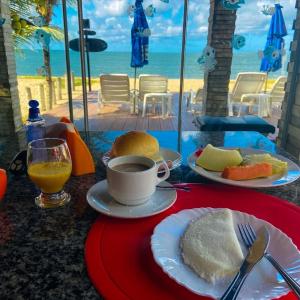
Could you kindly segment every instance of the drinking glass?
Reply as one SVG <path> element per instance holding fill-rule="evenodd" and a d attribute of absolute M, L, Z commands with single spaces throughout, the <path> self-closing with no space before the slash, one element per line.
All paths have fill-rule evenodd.
<path fill-rule="evenodd" d="M 42 208 L 53 208 L 61 206 L 70 201 L 71 196 L 63 190 L 64 185 L 70 176 L 72 168 L 72 163 L 70 153 L 67 144 L 63 139 L 51 138 L 46 138 L 44 139 L 34 140 L 28 144 L 27 158 L 28 174 L 31 180 L 38 186 L 41 191 L 40 195 L 35 198 L 35 203 Z"/>

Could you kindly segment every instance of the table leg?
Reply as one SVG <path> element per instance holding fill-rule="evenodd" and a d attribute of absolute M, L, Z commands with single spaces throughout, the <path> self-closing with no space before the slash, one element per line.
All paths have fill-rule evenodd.
<path fill-rule="evenodd" d="M 156 113 L 155 109 L 156 111 L 156 107 L 157 103 L 156 98 L 152 97 L 151 101 L 152 105 L 152 113 L 155 114 Z"/>
<path fill-rule="evenodd" d="M 164 96 L 163 95 L 161 100 L 162 106 L 162 115 L 164 119 L 166 116 L 166 97 Z"/>
<path fill-rule="evenodd" d="M 271 97 L 267 96 L 267 101 L 268 113 L 268 117 L 271 117 L 272 115 L 272 106 Z"/>
<path fill-rule="evenodd" d="M 167 112 L 168 116 L 172 114 L 172 96 L 168 96 L 168 107 Z"/>
<path fill-rule="evenodd" d="M 143 106 L 142 117 L 145 117 L 146 107 L 147 96 L 144 96 L 143 102 Z"/>
<path fill-rule="evenodd" d="M 238 117 L 240 117 L 243 105 L 242 99 L 239 103 L 239 106 Z M 233 109 L 233 108 L 232 107 L 232 109 Z"/>
<path fill-rule="evenodd" d="M 136 111 L 136 95 L 134 95 L 134 99 L 133 108 L 133 112 L 135 115 Z"/>
<path fill-rule="evenodd" d="M 263 111 L 262 107 L 263 105 L 263 100 L 261 96 L 259 94 L 258 101 L 259 99 L 258 104 L 258 115 L 259 117 L 263 117 Z"/>
<path fill-rule="evenodd" d="M 259 108 L 258 115 L 261 117 L 269 117 L 270 115 L 269 100 L 267 96 L 266 95 L 263 95 L 259 96 Z"/>
<path fill-rule="evenodd" d="M 228 116 L 233 116 L 233 104 L 231 100 L 228 100 Z"/>
<path fill-rule="evenodd" d="M 191 104 L 192 94 L 190 91 L 189 93 L 186 97 L 186 107 L 188 112 L 191 111 Z"/>

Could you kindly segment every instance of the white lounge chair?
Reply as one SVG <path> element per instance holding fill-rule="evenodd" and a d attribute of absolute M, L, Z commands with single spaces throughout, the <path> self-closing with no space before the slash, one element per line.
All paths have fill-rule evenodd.
<path fill-rule="evenodd" d="M 133 105 L 133 94 L 130 90 L 129 79 L 128 75 L 124 74 L 105 74 L 100 76 L 100 90 L 98 93 L 98 102 L 100 107 L 106 103 L 128 103 L 131 107 L 131 112 L 134 110 Z"/>
<path fill-rule="evenodd" d="M 171 113 L 172 97 L 172 93 L 168 92 L 168 80 L 166 77 L 158 75 L 148 75 L 144 74 L 139 76 L 139 90 L 138 97 L 143 105 L 142 114 L 143 118 L 145 115 L 148 102 L 151 102 L 153 106 L 159 102 L 162 104 L 162 114 L 165 118 L 166 112 L 169 114 Z"/>
<path fill-rule="evenodd" d="M 274 83 L 271 89 L 268 93 L 246 94 L 243 95 L 241 99 L 241 106 L 248 106 L 250 111 L 254 106 L 258 106 L 258 115 L 261 117 L 270 117 L 272 114 L 272 108 L 280 108 L 282 102 L 284 98 L 285 92 L 284 90 L 287 77 L 283 76 L 279 76 Z"/>
<path fill-rule="evenodd" d="M 187 111 L 189 111 L 196 112 L 199 107 L 199 105 L 203 103 L 203 96 L 204 90 L 203 88 L 199 88 L 195 93 L 193 90 L 190 90 L 188 94 L 186 99 Z M 195 108 L 196 106 L 196 110 Z"/>
<path fill-rule="evenodd" d="M 272 107 L 280 108 L 283 100 L 284 100 L 285 90 L 285 86 L 287 79 L 287 77 L 285 76 L 279 76 L 275 82 L 274 83 L 269 93 L 270 97 L 270 102 Z"/>
<path fill-rule="evenodd" d="M 244 94 L 257 94 L 261 92 L 264 86 L 265 82 L 267 78 L 266 73 L 256 72 L 246 72 L 242 73 L 239 73 L 237 77 L 232 91 L 229 95 L 228 100 L 228 104 L 229 116 L 233 116 L 233 105 L 238 103 L 239 104 L 241 103 L 241 99 Z"/>

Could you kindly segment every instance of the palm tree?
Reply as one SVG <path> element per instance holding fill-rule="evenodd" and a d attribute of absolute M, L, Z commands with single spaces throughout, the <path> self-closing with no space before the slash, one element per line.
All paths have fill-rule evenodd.
<path fill-rule="evenodd" d="M 32 15 L 32 1 L 28 0 L 16 0 L 14 1 L 10 1 L 10 8 L 12 20 L 13 37 L 15 50 L 19 50 L 25 44 L 32 47 L 33 45 L 32 41 L 33 34 L 36 28 L 32 23 L 28 22 L 28 17 Z"/>
<path fill-rule="evenodd" d="M 10 6 L 12 18 L 13 36 L 15 44 L 15 49 L 20 49 L 25 44 L 26 44 L 33 48 L 34 35 L 35 31 L 39 28 L 48 33 L 49 33 L 54 40 L 63 40 L 63 34 L 60 28 L 50 25 L 53 15 L 53 10 L 54 6 L 59 4 L 57 0 L 16 0 L 14 1 L 10 1 Z M 43 54 L 45 77 L 47 84 L 47 89 L 46 94 L 49 101 L 49 108 L 52 109 L 53 97 L 53 86 L 50 59 L 50 51 L 49 47 L 43 47 Z M 32 20 L 36 14 L 43 20 L 42 24 L 35 24 Z"/>
<path fill-rule="evenodd" d="M 214 116 L 228 116 L 228 108 L 227 103 L 231 70 L 232 58 L 232 37 L 235 30 L 236 14 L 236 10 L 231 10 L 224 8 L 222 1 L 210 1 L 210 10 L 208 34 L 208 44 L 215 49 L 217 64 L 214 70 L 205 73 L 204 82 L 204 114 Z"/>
<path fill-rule="evenodd" d="M 58 0 L 33 0 L 33 1 L 36 5 L 36 11 L 44 20 L 44 26 L 42 27 L 49 27 L 52 20 L 53 14 L 53 10 L 54 6 L 58 4 Z M 50 59 L 50 51 L 49 47 L 45 48 L 44 46 L 43 49 L 43 55 L 45 70 L 45 75 L 48 88 L 47 94 L 49 101 L 49 109 L 52 109 L 53 97 L 53 87 L 51 70 Z"/>

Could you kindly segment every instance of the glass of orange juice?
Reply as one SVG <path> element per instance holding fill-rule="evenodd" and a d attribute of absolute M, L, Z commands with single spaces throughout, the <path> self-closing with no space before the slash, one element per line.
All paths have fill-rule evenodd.
<path fill-rule="evenodd" d="M 53 208 L 61 206 L 70 201 L 71 196 L 63 190 L 64 185 L 69 178 L 72 170 L 72 163 L 70 153 L 67 144 L 63 139 L 53 138 L 47 138 L 43 139 L 35 140 L 28 144 L 27 158 L 28 172 L 30 179 L 41 189 L 41 194 L 35 198 L 35 203 L 42 208 Z"/>

